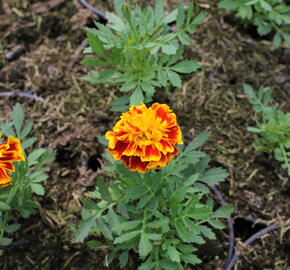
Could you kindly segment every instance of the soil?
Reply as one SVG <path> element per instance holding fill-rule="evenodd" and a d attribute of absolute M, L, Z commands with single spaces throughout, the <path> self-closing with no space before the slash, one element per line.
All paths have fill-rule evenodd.
<path fill-rule="evenodd" d="M 9 119 L 13 105 L 19 102 L 24 106 L 27 118 L 34 120 L 34 135 L 39 139 L 38 146 L 52 148 L 56 154 L 56 160 L 51 166 L 50 178 L 45 183 L 46 193 L 44 197 L 35 197 L 39 204 L 39 212 L 28 219 L 22 221 L 22 228 L 14 235 L 16 241 L 24 241 L 19 245 L 0 250 L 0 269 L 6 270 L 47 269 L 107 269 L 103 264 L 105 251 L 94 252 L 84 245 L 72 242 L 73 228 L 79 219 L 82 199 L 88 191 L 93 189 L 96 176 L 103 175 L 101 155 L 105 150 L 96 138 L 111 128 L 120 114 L 110 112 L 110 101 L 119 95 L 117 87 L 90 84 L 79 79 L 89 70 L 78 63 L 82 58 L 81 52 L 85 35 L 82 27 L 92 24 L 92 19 L 98 19 L 88 10 L 75 1 L 55 0 L 45 1 L 34 0 L 28 1 L 2 0 L 0 11 L 0 93 L 9 92 L 10 96 L 0 98 L 1 113 L 0 120 Z M 261 85 L 273 89 L 273 103 L 285 112 L 290 111 L 290 48 L 285 45 L 276 50 L 270 39 L 258 38 L 252 29 L 245 29 L 225 11 L 217 9 L 217 0 L 201 0 L 196 2 L 209 13 L 192 38 L 192 46 L 186 49 L 186 58 L 194 58 L 200 62 L 202 69 L 192 74 L 183 76 L 183 88 L 172 88 L 170 99 L 160 88 L 154 99 L 160 103 L 167 103 L 176 113 L 186 141 L 190 141 L 197 133 L 206 130 L 211 132 L 211 136 L 203 150 L 212 156 L 211 166 L 221 166 L 228 169 L 230 177 L 218 187 L 227 201 L 235 206 L 234 216 L 238 250 L 241 254 L 235 270 L 245 270 L 269 268 L 283 270 L 290 266 L 290 232 L 289 228 L 290 206 L 290 182 L 285 170 L 269 155 L 256 151 L 253 145 L 253 137 L 245 128 L 254 125 L 254 114 L 242 88 L 243 83 L 249 83 L 256 89 Z M 218 239 L 201 246 L 199 255 L 205 262 L 193 269 L 221 269 L 227 255 L 228 234 L 226 230 L 217 233 Z M 241 242 L 259 229 L 250 222 L 245 221 L 243 217 L 260 219 L 268 224 L 279 224 L 283 229 L 268 234 L 255 242 L 253 246 L 246 246 Z M 90 0 L 91 5 L 102 11 L 112 11 L 112 1 Z M 169 11 L 178 5 L 178 0 L 165 0 L 166 7 Z M 129 269 L 137 269 L 137 260 L 132 259 Z M 34 98 L 27 96 L 30 90 Z M 119 269 L 116 265 L 109 269 Z M 20 98 L 19 93 L 25 94 Z"/>

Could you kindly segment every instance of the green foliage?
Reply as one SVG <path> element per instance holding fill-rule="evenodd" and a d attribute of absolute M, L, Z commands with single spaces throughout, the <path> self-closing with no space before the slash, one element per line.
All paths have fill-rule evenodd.
<path fill-rule="evenodd" d="M 97 72 L 95 69 L 89 76 L 85 76 L 84 79 L 92 83 L 103 84 L 111 84 L 121 86 L 120 91 L 128 94 L 112 102 L 113 111 L 123 111 L 127 109 L 129 105 L 140 105 L 141 102 L 151 102 L 156 87 L 168 87 L 170 84 L 176 87 L 181 87 L 180 73 L 190 73 L 196 71 L 200 66 L 195 60 L 186 60 L 180 61 L 183 51 L 183 46 L 192 44 L 190 36 L 196 31 L 196 27 L 206 16 L 205 12 L 200 13 L 198 16 L 194 17 L 193 5 L 191 4 L 186 8 L 181 4 L 179 8 L 166 15 L 164 13 L 162 0 L 158 0 L 154 8 L 149 7 L 143 10 L 138 6 L 134 9 L 121 0 L 115 0 L 115 6 L 116 14 L 112 13 L 107 13 L 108 22 L 106 26 L 99 23 L 95 23 L 97 29 L 90 28 L 86 28 L 87 36 L 87 40 L 90 46 L 84 50 L 85 54 L 91 55 L 83 60 L 82 64 L 92 67 L 99 67 Z M 168 24 L 176 21 L 176 32 L 171 32 Z"/>
<path fill-rule="evenodd" d="M 0 188 L 0 245 L 8 245 L 12 242 L 12 238 L 7 236 L 19 229 L 21 225 L 17 221 L 17 215 L 26 218 L 33 213 L 34 213 L 37 207 L 36 203 L 32 198 L 34 192 L 37 195 L 44 195 L 44 189 L 41 183 L 48 178 L 46 164 L 53 161 L 54 155 L 52 151 L 41 148 L 34 148 L 33 145 L 36 141 L 36 137 L 29 137 L 29 133 L 31 132 L 33 125 L 33 120 L 24 121 L 24 112 L 22 107 L 20 104 L 16 104 L 13 109 L 11 122 L 0 122 L 0 132 L 7 136 L 13 136 L 21 140 L 22 147 L 26 161 L 14 162 L 15 172 L 10 173 L 12 177 L 12 185 L 6 187 Z M 4 141 L 3 137 L 0 142 Z M 28 156 L 25 154 L 29 152 Z"/>
<path fill-rule="evenodd" d="M 244 84 L 244 90 L 246 94 L 250 99 L 250 102 L 253 106 L 253 108 L 256 113 L 256 121 L 257 127 L 249 127 L 248 130 L 254 133 L 255 143 L 256 148 L 261 151 L 268 152 L 274 154 L 275 159 L 282 163 L 282 167 L 288 170 L 288 174 L 290 177 L 290 113 L 285 113 L 281 111 L 274 106 L 268 106 L 271 98 L 271 90 L 264 91 L 263 87 L 260 87 L 257 94 L 256 94 L 253 89 L 250 85 Z"/>
<path fill-rule="evenodd" d="M 107 265 L 115 259 L 119 261 L 120 267 L 125 267 L 129 259 L 129 252 L 133 251 L 138 253 L 142 263 L 138 269 L 142 270 L 159 269 L 183 270 L 185 264 L 195 265 L 202 261 L 194 254 L 197 250 L 196 245 L 205 243 L 207 239 L 215 239 L 213 229 L 220 229 L 225 228 L 218 218 L 227 218 L 234 209 L 230 206 L 222 207 L 214 210 L 213 200 L 207 197 L 209 192 L 208 184 L 217 184 L 225 179 L 229 174 L 221 168 L 206 169 L 210 159 L 205 153 L 197 150 L 208 138 L 209 133 L 202 133 L 190 144 L 185 148 L 181 146 L 179 156 L 173 160 L 168 166 L 161 170 L 152 171 L 145 174 L 140 174 L 136 172 L 131 172 L 119 162 L 115 162 L 108 158 L 112 165 L 106 168 L 108 174 L 116 178 L 107 185 L 101 180 L 97 180 L 96 190 L 89 193 L 89 198 L 85 198 L 82 213 L 82 220 L 75 236 L 75 240 L 82 242 L 88 235 L 103 236 L 103 243 L 93 239 L 87 243 L 91 248 L 96 250 L 107 245 L 109 249 L 105 261 Z"/>
<path fill-rule="evenodd" d="M 241 20 L 247 24 L 251 24 L 257 26 L 257 31 L 261 36 L 266 35 L 274 31 L 273 43 L 276 47 L 280 46 L 283 39 L 290 45 L 290 36 L 289 32 L 290 28 L 290 5 L 284 0 L 223 0 L 219 2 L 219 7 L 234 11 L 237 18 L 241 19 Z"/>

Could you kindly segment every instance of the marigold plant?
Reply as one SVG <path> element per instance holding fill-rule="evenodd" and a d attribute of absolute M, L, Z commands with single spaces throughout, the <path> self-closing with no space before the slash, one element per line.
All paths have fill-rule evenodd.
<path fill-rule="evenodd" d="M 234 11 L 236 17 L 242 21 L 244 25 L 253 25 L 257 27 L 257 31 L 260 36 L 269 35 L 267 34 L 273 33 L 273 44 L 277 47 L 279 47 L 284 39 L 290 45 L 290 36 L 289 32 L 290 28 L 290 8 L 289 1 L 285 0 L 221 0 L 218 5 L 221 8 Z"/>
<path fill-rule="evenodd" d="M 44 195 L 44 188 L 40 183 L 48 178 L 47 171 L 45 164 L 53 160 L 53 152 L 43 148 L 36 148 L 32 146 L 36 142 L 36 138 L 28 136 L 32 129 L 33 125 L 33 120 L 25 121 L 23 108 L 20 104 L 16 104 L 13 108 L 12 117 L 12 121 L 6 122 L 0 122 L 0 130 L 4 135 L 0 140 L 0 245 L 9 245 L 12 241 L 12 234 L 22 226 L 18 222 L 18 217 L 27 218 L 30 214 L 34 213 L 37 207 L 37 202 L 32 197 L 33 193 L 40 195 Z"/>
<path fill-rule="evenodd" d="M 144 173 L 151 169 L 156 169 L 167 166 L 171 159 L 179 153 L 176 144 L 182 144 L 182 136 L 180 128 L 177 123 L 176 116 L 168 106 L 169 105 L 155 103 L 149 109 L 143 104 L 139 106 L 131 106 L 128 112 L 122 114 L 121 119 L 117 122 L 112 131 L 106 132 L 106 137 L 109 142 L 109 153 L 113 156 L 115 160 L 121 160 L 126 167 L 133 171 Z"/>
<path fill-rule="evenodd" d="M 275 106 L 270 106 L 271 98 L 271 90 L 266 90 L 261 86 L 258 91 L 258 94 L 254 91 L 251 85 L 245 84 L 244 87 L 244 91 L 249 98 L 249 101 L 253 106 L 255 113 L 256 127 L 248 127 L 248 130 L 254 134 L 254 145 L 257 150 L 273 154 L 276 160 L 282 163 L 282 168 L 286 168 L 290 177 L 290 112 L 286 113 L 280 110 Z"/>
<path fill-rule="evenodd" d="M 138 105 L 142 102 L 146 103 L 151 101 L 156 89 L 164 87 L 167 94 L 170 86 L 181 87 L 182 83 L 180 75 L 188 73 L 195 72 L 200 66 L 195 60 L 187 59 L 182 60 L 183 50 L 185 46 L 191 46 L 192 35 L 196 32 L 198 26 L 206 16 L 205 11 L 197 14 L 198 10 L 194 8 L 193 3 L 187 6 L 180 4 L 179 8 L 174 10 L 168 14 L 164 13 L 163 0 L 157 0 L 154 8 L 150 7 L 142 9 L 137 5 L 130 5 L 122 0 L 114 0 L 116 14 L 108 12 L 106 14 L 108 21 L 106 25 L 101 24 L 96 22 L 94 28 L 86 28 L 87 36 L 89 47 L 85 48 L 84 52 L 87 56 L 81 63 L 94 69 L 89 75 L 82 78 L 94 84 L 108 84 L 120 86 L 120 90 L 124 95 L 112 102 L 112 109 L 115 111 L 123 111 L 127 110 L 129 105 Z M 175 24 L 176 27 L 170 28 L 169 24 Z"/>
<path fill-rule="evenodd" d="M 15 168 L 12 162 L 20 161 L 24 161 L 25 159 L 22 150 L 20 140 L 13 137 L 14 136 L 9 136 L 7 140 L 4 142 L 0 144 L 0 188 L 9 185 L 11 185 L 12 181 L 12 176 L 7 172 L 9 171 L 15 172 Z"/>
<path fill-rule="evenodd" d="M 208 185 L 213 185 L 223 181 L 228 174 L 223 168 L 214 168 L 206 170 L 210 158 L 204 153 L 197 150 L 207 139 L 209 134 L 201 133 L 188 147 L 178 146 L 179 155 L 172 159 L 167 166 L 158 170 L 149 170 L 145 173 L 129 170 L 123 166 L 121 162 L 115 160 L 109 153 L 103 154 L 111 165 L 102 167 L 111 179 L 107 185 L 101 178 L 97 180 L 96 189 L 87 193 L 82 211 L 82 219 L 75 235 L 75 241 L 82 242 L 90 234 L 89 246 L 98 252 L 101 250 L 107 254 L 103 263 L 107 266 L 113 262 L 119 261 L 120 267 L 127 269 L 126 265 L 132 264 L 130 256 L 133 253 L 138 253 L 140 260 L 140 266 L 135 268 L 139 270 L 169 270 L 167 269 L 178 270 L 188 269 L 188 265 L 194 265 L 202 262 L 196 255 L 199 245 L 205 243 L 207 239 L 215 239 L 215 234 L 212 228 L 217 229 L 225 228 L 219 219 L 227 217 L 231 214 L 233 207 L 227 205 L 216 209 L 209 193 Z M 176 123 L 175 116 L 166 105 L 154 104 L 151 108 L 147 108 L 143 105 L 131 107 L 130 111 L 122 116 L 117 126 L 131 132 L 114 136 L 114 131 L 107 134 L 110 145 L 119 136 L 123 138 L 139 138 L 135 140 L 142 145 L 153 145 L 152 138 L 170 138 L 174 138 L 172 147 L 176 149 L 174 143 L 181 142 L 181 133 Z M 117 157 L 121 157 L 127 147 L 134 150 L 128 141 L 121 150 L 112 153 Z M 156 155 L 151 154 L 144 158 L 155 162 Z M 175 127 L 174 132 L 167 136 L 165 130 L 170 132 L 170 127 Z M 139 133 L 140 137 L 135 133 L 137 128 L 145 130 Z M 148 127 L 152 128 L 148 135 L 149 139 L 145 136 Z M 160 133 L 160 127 L 169 126 Z M 157 133 L 152 137 L 152 130 Z M 133 169 L 137 169 L 134 164 Z"/>

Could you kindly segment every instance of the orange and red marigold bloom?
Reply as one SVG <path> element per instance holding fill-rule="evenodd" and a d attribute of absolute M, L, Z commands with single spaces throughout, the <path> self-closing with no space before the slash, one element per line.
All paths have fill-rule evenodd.
<path fill-rule="evenodd" d="M 13 137 L 14 136 L 9 136 L 7 140 L 7 141 L 4 142 L 0 144 L 0 188 L 11 184 L 12 182 L 12 178 L 8 172 L 9 171 L 15 171 L 14 164 L 13 166 L 12 162 L 19 161 L 24 161 L 25 159 L 22 150 L 20 142 L 20 140 Z"/>
<path fill-rule="evenodd" d="M 117 122 L 112 131 L 108 131 L 106 134 L 106 138 L 109 142 L 109 153 L 113 156 L 115 160 L 121 160 L 126 167 L 133 171 L 144 173 L 151 169 L 157 169 L 161 167 L 165 167 L 170 161 L 171 159 L 179 153 L 176 144 L 182 144 L 182 134 L 176 120 L 176 116 L 169 107 L 168 105 L 164 104 L 155 103 L 149 109 L 143 104 L 139 106 L 131 106 L 128 112 L 123 113 L 120 120 Z"/>

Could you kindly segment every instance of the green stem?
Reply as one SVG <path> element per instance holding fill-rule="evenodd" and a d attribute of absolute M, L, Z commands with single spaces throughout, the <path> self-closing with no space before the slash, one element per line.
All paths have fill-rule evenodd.
<path fill-rule="evenodd" d="M 284 146 L 281 144 L 280 143 L 280 148 L 282 151 L 286 166 L 288 170 L 290 169 L 287 156 Z"/>
<path fill-rule="evenodd" d="M 144 210 L 144 215 L 142 225 L 142 232 L 144 232 L 146 227 L 147 213 L 147 206 Z"/>
<path fill-rule="evenodd" d="M 8 211 L 6 211 L 4 215 L 3 220 L 2 227 L 0 231 L 0 242 L 3 238 L 4 234 L 4 229 L 5 229 L 8 217 Z"/>

